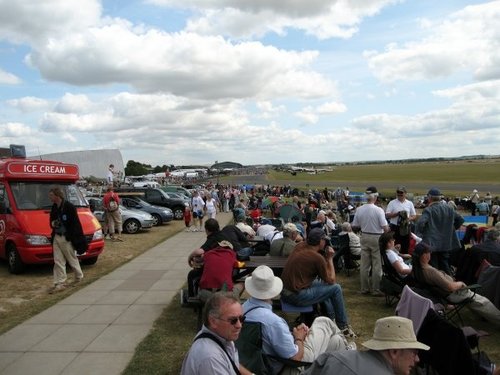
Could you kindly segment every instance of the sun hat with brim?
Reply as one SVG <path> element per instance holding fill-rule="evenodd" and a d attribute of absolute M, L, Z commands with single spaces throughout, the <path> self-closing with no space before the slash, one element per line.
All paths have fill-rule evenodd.
<path fill-rule="evenodd" d="M 414 349 L 429 350 L 430 347 L 418 341 L 417 340 L 413 328 L 412 320 L 402 317 L 393 316 L 379 319 L 375 323 L 373 338 L 361 344 L 369 349 L 378 351 L 392 349 Z"/>
<path fill-rule="evenodd" d="M 278 277 L 274 276 L 272 269 L 265 265 L 261 265 L 253 271 L 251 276 L 245 279 L 245 288 L 249 295 L 255 298 L 264 300 L 273 298 L 280 294 L 283 288 L 283 284 L 282 280 Z"/>

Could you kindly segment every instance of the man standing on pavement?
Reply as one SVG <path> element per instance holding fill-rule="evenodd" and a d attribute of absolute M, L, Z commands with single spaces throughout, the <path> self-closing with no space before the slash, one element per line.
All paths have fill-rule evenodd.
<path fill-rule="evenodd" d="M 50 214 L 50 226 L 52 229 L 51 240 L 53 247 L 54 267 L 53 271 L 54 285 L 49 291 L 49 293 L 59 292 L 65 289 L 65 283 L 67 279 L 66 268 L 66 263 L 69 263 L 74 272 L 75 276 L 74 283 L 80 282 L 83 278 L 83 274 L 77 257 L 75 251 L 82 255 L 87 249 L 87 244 L 78 215 L 76 207 L 71 203 L 65 199 L 64 193 L 60 187 L 56 187 L 49 190 L 49 199 L 53 203 Z"/>
<path fill-rule="evenodd" d="M 408 254 L 411 234 L 411 224 L 416 218 L 416 212 L 413 203 L 406 198 L 407 192 L 406 187 L 400 186 L 396 190 L 397 198 L 390 201 L 386 209 L 386 218 L 389 219 L 390 230 L 394 232 L 394 237 L 396 244 L 400 244 L 401 248 L 401 253 Z"/>
<path fill-rule="evenodd" d="M 436 268 L 445 272 L 446 274 L 451 275 L 449 262 L 450 252 L 461 247 L 456 231 L 463 224 L 464 219 L 461 215 L 446 204 L 441 203 L 442 195 L 440 190 L 436 188 L 431 188 L 428 192 L 428 205 L 423 211 L 421 216 L 416 223 L 416 234 L 421 237 L 423 242 L 429 245 L 434 249 L 431 259 L 431 265 Z"/>
<path fill-rule="evenodd" d="M 191 203 L 193 222 L 193 231 L 200 231 L 200 233 L 202 229 L 203 219 L 206 209 L 206 206 L 204 201 L 201 197 L 198 191 L 195 191 L 192 198 Z M 199 226 L 196 229 L 196 219 L 198 219 Z"/>
<path fill-rule="evenodd" d="M 249 371 L 239 364 L 239 357 L 234 342 L 239 337 L 244 319 L 241 306 L 238 299 L 231 295 L 220 292 L 216 292 L 205 304 L 203 316 L 203 326 L 196 336 L 192 345 L 185 357 L 182 366 L 181 375 L 252 375 Z"/>
<path fill-rule="evenodd" d="M 382 273 L 381 256 L 378 242 L 380 235 L 390 230 L 383 209 L 375 205 L 378 195 L 377 187 L 371 186 L 366 189 L 367 203 L 357 209 L 352 224 L 353 231 L 361 230 L 361 249 L 360 272 L 361 294 L 371 294 L 375 296 L 385 296 L 380 290 L 380 285 Z M 370 279 L 370 269 L 371 271 L 371 282 Z"/>

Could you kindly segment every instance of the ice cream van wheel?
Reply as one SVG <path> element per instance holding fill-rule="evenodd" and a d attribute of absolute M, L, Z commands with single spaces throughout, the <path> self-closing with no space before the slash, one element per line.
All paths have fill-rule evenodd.
<path fill-rule="evenodd" d="M 14 274 L 18 274 L 22 273 L 25 267 L 24 263 L 22 261 L 15 245 L 11 243 L 7 245 L 7 249 L 6 251 L 7 255 L 8 267 L 10 273 Z"/>

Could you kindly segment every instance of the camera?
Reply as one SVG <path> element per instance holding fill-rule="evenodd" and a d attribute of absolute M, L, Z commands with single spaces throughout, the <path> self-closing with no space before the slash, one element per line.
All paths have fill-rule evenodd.
<path fill-rule="evenodd" d="M 333 247 L 331 241 L 330 237 L 325 237 L 325 245 L 322 250 L 321 248 L 318 252 L 319 253 L 325 257 L 327 257 L 328 253 L 328 247 Z"/>

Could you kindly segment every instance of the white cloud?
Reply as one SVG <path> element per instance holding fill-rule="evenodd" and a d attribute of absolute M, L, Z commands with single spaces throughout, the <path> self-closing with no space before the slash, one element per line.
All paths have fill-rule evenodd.
<path fill-rule="evenodd" d="M 11 73 L 5 71 L 1 69 L 0 70 L 0 84 L 16 85 L 17 84 L 21 83 L 21 79 L 15 75 Z"/>
<path fill-rule="evenodd" d="M 37 67 L 47 80 L 66 82 L 75 85 L 101 85 L 115 83 L 129 84 L 142 92 L 168 92 L 175 95 L 196 98 L 238 98 L 257 97 L 265 99 L 283 96 L 296 96 L 305 98 L 329 95 L 334 89 L 334 84 L 323 76 L 311 70 L 310 65 L 317 56 L 317 52 L 310 51 L 298 52 L 281 50 L 271 46 L 265 46 L 258 42 L 232 43 L 219 37 L 201 36 L 191 33 L 180 33 L 170 34 L 156 30 L 138 32 L 128 25 L 121 23 L 114 23 L 101 28 L 93 28 L 84 33 L 66 35 L 37 47 L 28 60 L 32 66 Z"/>
<path fill-rule="evenodd" d="M 97 0 L 45 0 L 41 1 L 23 0 L 0 0 L 0 40 L 5 39 L 15 43 L 37 43 L 64 34 L 80 31 L 99 22 L 101 11 L 101 2 Z"/>
<path fill-rule="evenodd" d="M 496 99 L 500 100 L 500 79 L 497 80 L 487 81 L 461 86 L 456 87 L 448 89 L 438 90 L 433 91 L 433 94 L 440 97 L 444 97 L 453 99 L 462 102 L 466 102 L 470 100 L 486 99 L 488 100 L 492 99 Z"/>
<path fill-rule="evenodd" d="M 234 0 L 218 1 L 196 0 L 150 0 L 149 2 L 154 4 L 171 7 L 196 9 L 199 15 L 194 16 L 189 20 L 187 29 L 194 32 L 206 34 L 220 34 L 238 38 L 250 38 L 256 36 L 262 36 L 270 32 L 284 34 L 289 29 L 301 30 L 320 39 L 326 39 L 334 37 L 348 38 L 358 31 L 358 25 L 362 22 L 363 18 L 373 16 L 386 6 L 399 2 L 399 0 L 367 0 L 355 2 L 346 0 L 314 0 L 310 1 L 294 0 L 264 0 L 246 1 Z"/>
<path fill-rule="evenodd" d="M 401 46 L 394 44 L 388 44 L 384 52 L 372 51 L 366 51 L 365 55 L 374 74 L 382 81 L 433 79 L 439 77 L 444 77 L 462 71 L 471 71 L 477 80 L 495 79 L 500 78 L 500 51 L 499 47 L 500 25 L 500 1 L 493 1 L 488 3 L 468 6 L 450 16 L 430 29 L 428 20 L 420 23 L 430 35 L 421 41 L 414 41 L 405 43 Z"/>
<path fill-rule="evenodd" d="M 260 101 L 256 103 L 256 106 L 259 111 L 257 117 L 266 118 L 270 118 L 278 116 L 281 114 L 286 113 L 286 108 L 284 105 L 274 106 L 272 102 L 270 101 Z"/>
<path fill-rule="evenodd" d="M 61 113 L 83 113 L 87 112 L 91 110 L 92 104 L 88 97 L 82 94 L 78 95 L 70 94 L 72 93 L 66 93 L 61 99 L 55 106 L 55 111 Z"/>
<path fill-rule="evenodd" d="M 294 113 L 294 115 L 302 121 L 302 124 L 307 125 L 313 125 L 317 123 L 319 119 L 319 117 L 315 110 L 311 107 L 309 106 L 304 108 L 300 111 Z"/>
<path fill-rule="evenodd" d="M 0 134 L 2 138 L 13 138 L 20 137 L 29 136 L 33 134 L 32 128 L 22 123 L 9 122 L 1 124 L 0 129 Z"/>
<path fill-rule="evenodd" d="M 321 105 L 316 108 L 316 111 L 320 114 L 333 114 L 342 113 L 347 111 L 347 107 L 343 103 L 335 102 L 329 102 Z"/>
<path fill-rule="evenodd" d="M 49 110 L 51 103 L 47 100 L 42 98 L 34 97 L 24 97 L 22 98 L 9 100 L 5 102 L 10 106 L 16 108 L 22 112 L 26 113 L 44 110 Z"/>

